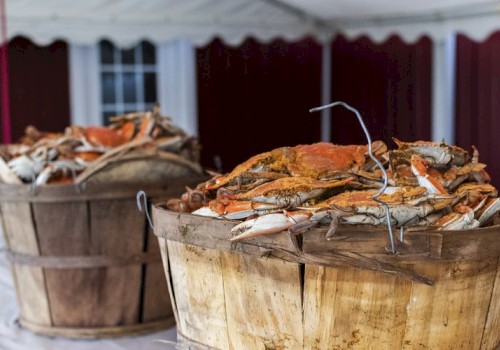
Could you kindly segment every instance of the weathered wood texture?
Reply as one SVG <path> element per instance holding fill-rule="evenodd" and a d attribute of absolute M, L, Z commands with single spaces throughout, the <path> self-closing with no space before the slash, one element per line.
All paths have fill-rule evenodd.
<path fill-rule="evenodd" d="M 142 318 L 143 322 L 150 322 L 160 320 L 166 317 L 172 318 L 173 314 L 171 313 L 172 307 L 165 277 L 163 266 L 160 260 L 158 262 L 146 264 L 143 268 L 145 269 L 144 274 L 143 289 L 144 287 Z M 161 256 L 158 240 L 154 234 L 153 230 L 148 227 L 147 236 L 147 250 L 149 254 Z"/>
<path fill-rule="evenodd" d="M 292 244 L 288 233 L 275 234 L 276 242 L 270 242 L 271 236 L 236 244 L 229 242 L 233 222 L 170 212 L 156 205 L 154 211 L 155 232 L 164 243 L 162 247 L 163 261 L 176 268 L 165 269 L 172 284 L 174 305 L 178 308 L 178 332 L 184 348 L 199 349 L 211 348 L 222 349 L 266 348 L 285 349 L 438 349 L 442 350 L 469 349 L 487 350 L 496 349 L 500 343 L 498 329 L 500 321 L 499 281 L 500 276 L 498 239 L 500 232 L 499 226 L 459 233 L 428 231 L 407 233 L 405 240 L 408 249 L 399 255 L 382 254 L 387 241 L 384 230 L 367 230 L 364 240 L 368 241 L 365 247 L 359 228 L 339 232 L 338 244 L 325 241 L 331 252 L 315 243 L 317 253 L 305 252 L 305 237 Z M 324 235 L 323 229 L 307 232 L 317 241 Z"/>
<path fill-rule="evenodd" d="M 170 264 L 175 267 L 170 270 L 179 317 L 178 328 L 184 336 L 197 342 L 219 349 L 269 348 L 302 349 L 301 282 L 298 264 L 274 259 L 259 258 L 197 247 L 168 240 Z M 264 284 L 271 289 L 261 288 Z"/>
<path fill-rule="evenodd" d="M 200 176 L 183 179 L 181 187 L 178 181 L 155 188 L 138 184 L 124 184 L 122 192 L 119 185 L 111 185 L 108 194 L 103 186 L 90 186 L 83 194 L 75 192 L 74 186 L 66 185 L 40 187 L 36 194 L 30 194 L 28 186 L 0 187 L 0 205 L 2 221 L 8 247 L 20 310 L 20 321 L 22 326 L 39 333 L 76 338 L 92 338 L 133 334 L 172 326 L 175 321 L 162 266 L 157 239 L 148 227 L 145 217 L 137 208 L 136 195 L 139 190 L 152 189 L 153 198 L 167 198 L 179 196 L 184 190 L 184 186 L 199 183 Z M 16 193 L 24 193 L 22 198 L 15 197 Z"/>
<path fill-rule="evenodd" d="M 12 264 L 12 269 L 17 296 L 22 317 L 29 319 L 36 319 L 41 324 L 48 326 L 52 324 L 52 322 L 43 268 L 24 265 Z M 31 207 L 29 203 L 0 203 L 4 233 L 8 247 L 13 251 L 28 255 L 39 256 L 39 247 L 36 232 L 31 213 Z"/>

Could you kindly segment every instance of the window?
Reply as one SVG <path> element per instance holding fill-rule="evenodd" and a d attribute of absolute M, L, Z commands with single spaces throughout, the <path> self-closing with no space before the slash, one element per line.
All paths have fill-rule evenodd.
<path fill-rule="evenodd" d="M 109 117 L 126 113 L 151 109 L 157 101 L 157 60 L 156 47 L 149 42 L 143 41 L 138 44 L 134 47 L 125 49 L 120 49 L 116 47 L 110 41 L 104 40 L 99 43 L 100 73 L 102 116 L 104 124 L 108 124 Z"/>

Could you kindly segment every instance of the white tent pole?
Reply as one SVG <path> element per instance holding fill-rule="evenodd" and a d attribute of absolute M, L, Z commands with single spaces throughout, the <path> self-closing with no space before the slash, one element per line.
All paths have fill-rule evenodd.
<path fill-rule="evenodd" d="M 438 39 L 434 40 L 433 52 L 432 89 L 432 141 L 444 141 L 449 144 L 455 144 L 454 135 L 455 121 L 454 114 L 455 92 L 456 42 L 456 35 L 453 33 L 442 39 Z"/>
<path fill-rule="evenodd" d="M 100 83 L 99 66 L 98 49 L 97 44 L 89 45 L 80 45 L 69 43 L 69 76 L 70 98 L 70 120 L 72 125 L 103 125 L 103 120 L 101 114 L 100 94 L 101 88 Z"/>
<path fill-rule="evenodd" d="M 171 116 L 175 123 L 189 134 L 195 136 L 198 134 L 196 82 L 196 66 L 195 47 L 186 39 L 176 39 L 167 43 L 158 45 L 158 92 L 161 114 Z"/>
<path fill-rule="evenodd" d="M 321 80 L 321 105 L 326 105 L 331 103 L 331 89 L 332 67 L 332 52 L 331 40 L 324 40 L 322 48 L 322 57 Z M 331 141 L 331 108 L 326 108 L 321 111 L 321 141 L 327 142 Z"/>

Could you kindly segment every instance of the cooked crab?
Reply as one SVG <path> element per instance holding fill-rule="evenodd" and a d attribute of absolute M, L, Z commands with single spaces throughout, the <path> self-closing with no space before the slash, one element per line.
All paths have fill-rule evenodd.
<path fill-rule="evenodd" d="M 281 227 L 292 220 L 295 224 L 287 228 L 293 232 L 299 232 L 319 224 L 331 224 L 327 237 L 332 236 L 339 223 L 352 224 L 370 224 L 375 225 L 386 224 L 386 215 L 385 208 L 378 202 L 373 199 L 378 191 L 354 191 L 341 193 L 311 207 L 303 207 L 294 212 L 277 213 L 270 219 L 265 215 L 240 223 L 233 228 L 232 232 L 238 234 L 231 239 L 235 241 L 252 237 L 262 234 L 276 233 L 282 231 Z M 405 226 L 418 225 L 420 220 L 431 214 L 449 207 L 454 203 L 455 198 L 451 196 L 440 198 L 435 196 L 432 202 L 425 187 L 404 187 L 391 189 L 381 195 L 378 199 L 384 202 L 389 206 L 391 223 L 399 227 Z M 277 223 L 274 230 L 268 225 Z M 278 219 L 281 214 L 282 218 Z"/>
<path fill-rule="evenodd" d="M 334 180 L 324 181 L 318 180 L 308 177 L 285 177 L 261 185 L 247 192 L 238 194 L 233 197 L 236 199 L 251 200 L 262 203 L 272 203 L 285 206 L 289 208 L 298 206 L 309 200 L 319 197 L 330 191 L 347 186 L 355 177 L 351 177 L 341 180 Z"/>
<path fill-rule="evenodd" d="M 64 133 L 41 132 L 31 125 L 27 127 L 20 144 L 5 145 L 0 148 L 0 178 L 3 182 L 12 183 L 30 183 L 41 184 L 74 180 L 76 174 L 104 155 L 116 155 L 120 152 L 140 146 L 149 150 L 156 149 L 181 154 L 187 158 L 192 159 L 196 157 L 196 151 L 190 152 L 197 146 L 193 139 L 185 137 L 184 132 L 174 127 L 169 118 L 161 116 L 157 108 L 152 112 L 144 112 L 118 117 L 114 124 L 107 126 L 68 126 Z"/>
<path fill-rule="evenodd" d="M 272 172 L 283 173 L 291 176 L 308 177 L 320 179 L 344 178 L 353 175 L 359 170 L 364 169 L 365 166 L 372 167 L 371 163 L 366 162 L 368 156 L 367 152 L 369 148 L 365 145 L 336 145 L 324 142 L 307 145 L 300 145 L 293 147 L 284 147 L 280 148 L 254 156 L 237 166 L 231 173 L 218 176 L 205 184 L 205 190 L 212 190 L 239 182 L 241 176 L 250 173 L 267 173 Z M 375 141 L 372 146 L 373 154 L 380 155 L 386 152 L 387 148 L 385 144 L 381 141 Z"/>
<path fill-rule="evenodd" d="M 320 197 L 325 194 L 347 185 L 355 178 L 352 177 L 341 180 L 322 181 L 304 177 L 287 177 L 270 182 L 265 183 L 254 189 L 247 192 L 234 195 L 221 196 L 209 202 L 208 205 L 193 212 L 196 215 L 211 216 L 238 219 L 247 217 L 253 215 L 280 209 L 292 209 L 306 202 Z"/>
<path fill-rule="evenodd" d="M 478 162 L 479 154 L 477 148 L 473 146 L 473 156 L 471 160 L 460 166 L 449 164 L 444 165 L 436 163 L 430 158 L 414 152 L 391 152 L 390 157 L 390 161 L 392 173 L 395 180 L 398 185 L 413 185 L 426 183 L 430 191 L 437 191 L 443 193 L 444 190 L 449 191 L 454 190 L 457 186 L 466 181 L 475 181 L 483 183 L 488 183 L 491 179 L 485 169 L 486 165 Z"/>
<path fill-rule="evenodd" d="M 417 141 L 413 142 L 404 142 L 394 137 L 393 140 L 397 145 L 398 149 L 393 151 L 393 153 L 406 155 L 408 159 L 414 154 L 420 155 L 420 156 L 429 160 L 434 165 L 451 165 L 462 166 L 469 161 L 469 153 L 461 147 L 448 145 L 443 142 Z"/>

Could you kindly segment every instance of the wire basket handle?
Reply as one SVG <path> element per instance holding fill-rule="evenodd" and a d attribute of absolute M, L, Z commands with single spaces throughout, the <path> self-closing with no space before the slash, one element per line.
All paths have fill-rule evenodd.
<path fill-rule="evenodd" d="M 389 207 L 386 202 L 383 201 L 378 198 L 386 189 L 388 184 L 388 177 L 387 173 L 385 169 L 378 159 L 373 155 L 372 150 L 372 142 L 371 137 L 358 110 L 357 110 L 346 103 L 341 101 L 337 101 L 323 106 L 313 108 L 309 110 L 310 113 L 340 105 L 347 109 L 355 114 L 365 134 L 367 140 L 368 146 L 368 152 L 370 157 L 382 171 L 384 182 L 378 193 L 372 196 L 372 199 L 380 204 L 384 207 L 386 216 L 387 225 L 388 233 L 391 245 L 391 253 L 396 254 L 395 242 L 390 219 L 390 211 Z"/>
<path fill-rule="evenodd" d="M 150 215 L 148 205 L 148 201 L 147 196 L 145 191 L 142 190 L 137 193 L 136 197 L 136 201 L 137 205 L 139 211 L 145 211 L 146 217 L 149 225 L 151 229 L 155 229 L 154 228 Z M 143 205 L 142 206 L 141 200 L 141 196 L 143 201 Z"/>

